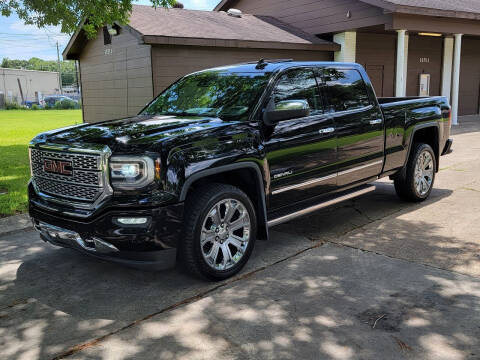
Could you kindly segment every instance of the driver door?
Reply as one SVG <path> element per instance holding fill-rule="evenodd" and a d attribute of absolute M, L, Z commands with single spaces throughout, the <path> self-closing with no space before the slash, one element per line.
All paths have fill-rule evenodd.
<path fill-rule="evenodd" d="M 271 96 L 276 106 L 280 106 L 288 100 L 307 101 L 310 108 L 310 114 L 305 117 L 284 120 L 270 126 L 265 125 L 265 144 L 271 179 L 270 208 L 274 209 L 313 197 L 336 188 L 336 135 L 334 121 L 324 110 L 324 104 L 322 95 L 316 79 L 314 68 L 297 68 L 288 70 L 279 76 Z"/>

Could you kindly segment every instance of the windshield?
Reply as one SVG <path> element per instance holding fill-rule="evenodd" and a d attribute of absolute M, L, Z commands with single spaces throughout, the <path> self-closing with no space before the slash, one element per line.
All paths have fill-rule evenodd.
<path fill-rule="evenodd" d="M 269 75 L 264 73 L 236 73 L 223 70 L 217 71 L 206 71 L 186 76 L 171 86 L 161 94 L 144 109 L 141 114 L 158 115 L 203 116 L 219 117 L 223 120 L 235 120 L 246 121 L 267 83 Z"/>

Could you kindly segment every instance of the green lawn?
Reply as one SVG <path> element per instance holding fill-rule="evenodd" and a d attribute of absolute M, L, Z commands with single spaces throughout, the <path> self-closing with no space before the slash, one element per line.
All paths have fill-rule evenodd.
<path fill-rule="evenodd" d="M 32 138 L 39 133 L 44 131 L 71 125 L 82 122 L 82 115 L 81 110 L 0 110 L 0 217 L 26 211 L 27 207 L 27 198 L 26 191 L 27 185 L 30 175 L 28 153 L 27 145 Z"/>

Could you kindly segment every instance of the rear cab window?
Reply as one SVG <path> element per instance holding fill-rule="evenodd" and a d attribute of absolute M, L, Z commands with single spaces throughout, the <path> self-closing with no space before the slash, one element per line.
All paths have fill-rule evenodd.
<path fill-rule="evenodd" d="M 346 111 L 364 108 L 371 105 L 366 86 L 364 81 L 359 71 L 354 69 L 346 69 L 324 68 L 319 70 L 325 88 L 325 92 L 327 107 L 330 112 L 337 112 Z"/>

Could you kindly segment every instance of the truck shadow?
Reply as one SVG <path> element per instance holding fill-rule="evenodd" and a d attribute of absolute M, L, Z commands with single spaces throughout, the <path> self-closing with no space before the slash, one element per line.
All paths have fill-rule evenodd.
<path fill-rule="evenodd" d="M 2 303 L 8 305 L 0 320 L 8 338 L 23 342 L 25 328 L 36 326 L 39 333 L 39 358 L 50 357 L 74 345 L 98 337 L 200 294 L 206 295 L 220 285 L 192 278 L 178 269 L 155 273 L 136 270 L 86 257 L 72 250 L 55 248 L 43 243 L 41 250 L 26 259 L 17 270 L 15 281 L 0 284 L 3 288 Z M 402 202 L 396 198 L 391 184 L 380 182 L 375 192 L 274 228 L 270 242 L 258 241 L 252 258 L 240 276 L 265 268 L 268 274 L 270 267 L 286 266 L 291 262 L 282 260 L 289 258 L 295 261 L 295 255 L 324 242 L 336 242 L 342 235 L 388 216 L 396 217 L 442 200 L 451 194 L 451 190 L 435 189 L 430 199 L 422 204 L 411 204 Z M 311 335 L 323 336 L 334 345 L 350 348 L 345 342 L 351 325 L 339 323 L 332 327 L 342 329 L 340 338 L 325 325 L 311 320 L 319 317 L 329 318 L 338 313 L 332 294 L 346 293 L 351 282 L 349 272 L 330 275 L 321 271 L 312 275 L 316 291 L 310 288 L 309 282 L 295 275 L 292 264 L 289 271 L 292 277 L 281 281 L 270 274 L 271 282 L 279 286 L 278 301 L 275 305 L 283 315 L 282 323 L 299 320 L 291 318 L 293 302 L 280 296 L 285 283 L 296 289 L 300 298 L 304 297 L 305 306 L 311 306 L 310 321 L 304 324 Z M 265 314 L 269 311 L 266 303 L 255 299 L 265 281 L 256 275 L 246 290 L 236 284 L 239 303 L 232 307 L 242 307 L 263 315 L 256 319 L 247 320 L 226 314 L 226 304 L 235 301 L 234 293 L 227 286 L 225 301 L 216 314 L 205 315 L 206 326 L 198 326 L 197 332 L 213 340 L 218 329 L 209 329 L 210 316 L 225 319 L 225 326 L 262 326 L 271 322 L 270 326 L 274 326 L 274 316 L 270 319 Z M 272 332 L 266 331 L 251 341 L 255 349 L 255 355 L 264 358 L 276 354 L 276 358 L 300 356 L 296 353 L 305 341 L 298 338 L 293 327 L 283 331 L 293 346 L 285 347 L 273 343 L 265 348 L 261 342 L 272 342 Z M 155 340 L 166 345 L 165 351 L 179 351 L 185 355 L 195 351 L 179 339 L 185 335 L 180 329 L 177 334 L 169 331 Z M 433 257 L 451 257 L 453 262 L 458 253 L 454 250 L 434 245 L 448 242 L 448 237 L 436 236 L 427 242 Z M 382 310 L 382 303 L 373 302 L 359 306 L 357 319 L 364 320 Z M 406 237 L 415 237 L 418 226 L 399 219 L 394 230 Z M 377 287 L 379 299 L 390 299 L 389 294 L 400 291 L 385 285 L 385 289 Z M 138 349 L 133 357 L 142 358 L 142 351 L 149 343 L 131 339 Z M 166 315 L 173 330 L 185 323 L 176 323 L 181 317 Z M 439 309 L 429 317 L 432 326 L 443 319 Z M 472 255 L 480 253 L 480 244 L 468 243 Z M 320 308 L 312 303 L 317 297 L 325 297 L 324 307 Z M 420 224 L 421 228 L 434 233 L 435 224 Z M 25 350 L 11 348 L 15 359 Z M 361 301 L 351 294 L 351 307 Z M 431 280 L 434 293 L 439 297 L 435 282 Z M 374 264 L 369 262 L 370 269 L 359 269 L 360 272 L 373 270 Z M 327 349 L 331 347 L 327 344 L 322 354 L 329 357 Z M 403 318 L 396 326 L 401 329 Z M 201 300 L 197 306 L 202 306 L 206 300 Z M 188 312 L 193 304 L 182 310 Z M 350 351 L 357 351 L 354 345 Z M 411 347 L 419 344 L 409 343 Z M 321 248 L 316 252 L 321 255 Z"/>

